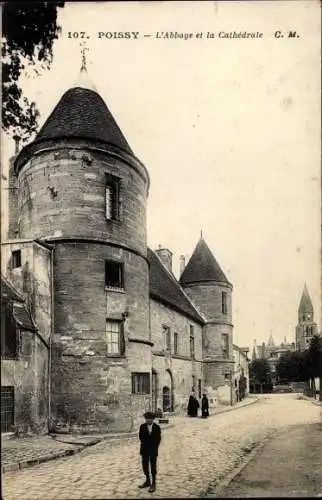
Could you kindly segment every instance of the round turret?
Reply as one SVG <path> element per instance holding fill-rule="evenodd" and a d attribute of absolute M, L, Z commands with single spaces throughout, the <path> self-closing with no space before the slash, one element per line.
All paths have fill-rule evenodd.
<path fill-rule="evenodd" d="M 68 425 L 71 430 L 83 428 L 89 430 L 130 430 L 147 406 L 151 394 L 138 397 L 132 375 L 138 373 L 149 374 L 151 370 L 151 347 L 149 327 L 149 274 L 146 238 L 146 207 L 149 185 L 148 172 L 142 163 L 136 158 L 103 100 L 95 91 L 76 86 L 65 93 L 45 123 L 34 141 L 22 150 L 15 161 L 15 170 L 18 177 L 19 238 L 46 240 L 54 246 L 54 281 L 53 285 L 54 331 L 52 338 L 52 380 L 51 387 L 52 425 Z"/>

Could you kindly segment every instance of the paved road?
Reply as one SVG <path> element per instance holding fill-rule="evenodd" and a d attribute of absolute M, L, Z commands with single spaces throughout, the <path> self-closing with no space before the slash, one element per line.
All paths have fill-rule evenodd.
<path fill-rule="evenodd" d="M 215 416 L 205 420 L 199 419 L 177 418 L 175 427 L 164 430 L 159 456 L 159 469 L 157 490 L 152 496 L 165 498 L 177 497 L 194 498 L 202 496 L 207 490 L 234 468 L 251 448 L 268 436 L 296 424 L 314 424 L 320 421 L 321 408 L 303 400 L 297 400 L 295 394 L 262 397 L 259 403 Z M 138 452 L 138 443 L 135 439 L 118 442 L 103 442 L 75 456 L 42 464 L 33 468 L 5 474 L 3 478 L 3 499 L 8 500 L 20 498 L 29 499 L 80 499 L 91 498 L 96 499 L 141 498 L 151 497 L 151 493 L 137 489 L 138 484 L 143 480 Z"/>
<path fill-rule="evenodd" d="M 267 443 L 247 466 L 218 496 L 232 498 L 265 497 L 307 497 L 322 496 L 322 423 L 302 426 L 296 426 L 287 430 Z"/>

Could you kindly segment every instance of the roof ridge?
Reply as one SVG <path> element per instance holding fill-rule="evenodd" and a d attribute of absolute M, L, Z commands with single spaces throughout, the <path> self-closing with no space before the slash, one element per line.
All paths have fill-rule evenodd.
<path fill-rule="evenodd" d="M 196 307 L 190 298 L 186 293 L 180 283 L 175 277 L 173 273 L 166 267 L 160 258 L 157 253 L 152 250 L 152 251 L 156 256 L 161 264 L 163 268 L 179 288 L 196 312 L 201 318 L 205 323 L 206 321 L 206 320 L 204 316 Z"/>

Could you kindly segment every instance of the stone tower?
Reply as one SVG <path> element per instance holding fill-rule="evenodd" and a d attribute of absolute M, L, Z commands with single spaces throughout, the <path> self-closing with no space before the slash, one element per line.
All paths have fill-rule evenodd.
<path fill-rule="evenodd" d="M 15 172 L 18 178 L 18 207 L 17 230 L 20 238 L 37 239 L 52 245 L 54 249 L 53 266 L 54 271 L 53 290 L 54 328 L 51 340 L 51 421 L 53 426 L 66 426 L 72 430 L 91 431 L 115 429 L 129 431 L 150 403 L 151 345 L 149 327 L 149 282 L 146 235 L 146 207 L 149 185 L 148 172 L 142 163 L 136 158 L 106 105 L 97 92 L 81 85 L 70 89 L 63 95 L 33 142 L 22 149 L 15 161 Z"/>
<path fill-rule="evenodd" d="M 206 321 L 203 332 L 204 385 L 215 389 L 229 383 L 233 366 L 233 347 L 232 302 L 232 286 L 227 279 L 202 236 L 199 241 L 191 257 L 180 278 L 180 283 L 187 294 L 202 314 Z"/>
<path fill-rule="evenodd" d="M 305 284 L 303 292 L 301 298 L 298 310 L 298 324 L 296 327 L 296 350 L 304 350 L 309 347 L 312 337 L 317 334 L 317 325 L 314 321 L 314 311 L 312 302 L 310 297 L 308 291 L 306 284 Z"/>

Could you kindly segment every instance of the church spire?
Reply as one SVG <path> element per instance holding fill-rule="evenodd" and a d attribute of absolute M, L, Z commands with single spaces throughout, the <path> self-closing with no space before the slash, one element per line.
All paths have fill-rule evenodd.
<path fill-rule="evenodd" d="M 298 311 L 299 322 L 306 321 L 313 321 L 313 315 L 314 313 L 313 306 L 307 287 L 306 283 L 305 282 L 299 306 Z"/>

